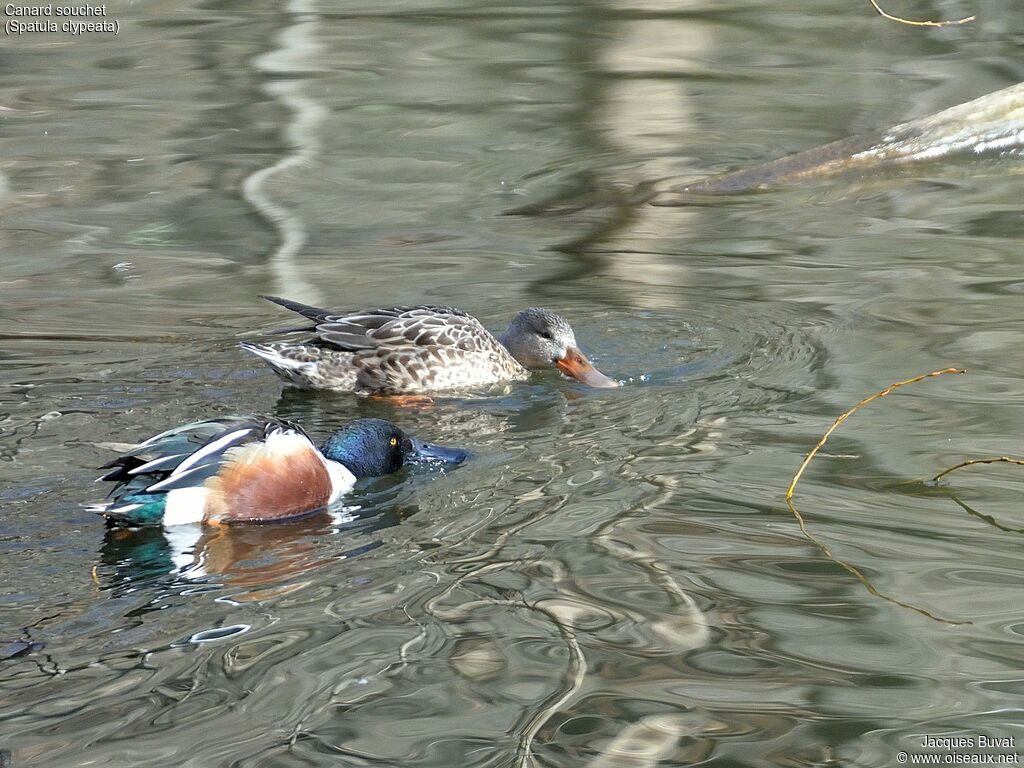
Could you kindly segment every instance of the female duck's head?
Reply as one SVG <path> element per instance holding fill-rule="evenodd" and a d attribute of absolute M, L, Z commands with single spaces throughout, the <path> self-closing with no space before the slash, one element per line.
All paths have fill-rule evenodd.
<path fill-rule="evenodd" d="M 554 367 L 563 373 L 593 387 L 606 388 L 618 387 L 618 383 L 597 370 L 578 348 L 572 328 L 563 317 L 546 309 L 531 307 L 517 314 L 500 340 L 518 362 L 528 369 L 537 370 Z"/>
<path fill-rule="evenodd" d="M 342 464 L 357 478 L 371 477 L 389 474 L 408 464 L 421 463 L 458 464 L 470 456 L 466 450 L 449 448 L 425 442 L 408 435 L 393 423 L 381 419 L 365 418 L 349 422 L 333 434 L 322 446 L 321 451 L 326 458 Z"/>

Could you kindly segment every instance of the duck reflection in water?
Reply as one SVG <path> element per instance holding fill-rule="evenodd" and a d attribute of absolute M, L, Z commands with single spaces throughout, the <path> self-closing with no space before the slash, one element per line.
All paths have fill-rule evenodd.
<path fill-rule="evenodd" d="M 418 511 L 417 505 L 389 503 L 399 490 L 398 484 L 390 483 L 387 488 L 374 493 L 361 508 L 322 512 L 296 520 L 270 525 L 241 525 L 213 527 L 190 524 L 170 528 L 142 527 L 138 528 L 108 527 L 101 549 L 95 574 L 97 583 L 116 597 L 141 588 L 168 582 L 193 583 L 213 577 L 224 587 L 251 591 L 233 595 L 234 599 L 256 599 L 289 592 L 306 583 L 301 577 L 339 560 L 353 558 L 376 549 L 381 543 L 375 532 L 398 524 Z M 336 537 L 339 533 L 354 541 L 350 549 L 339 548 Z"/>

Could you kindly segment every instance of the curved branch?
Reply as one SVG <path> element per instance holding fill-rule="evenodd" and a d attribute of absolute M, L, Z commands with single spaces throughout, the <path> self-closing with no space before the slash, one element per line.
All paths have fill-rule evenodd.
<path fill-rule="evenodd" d="M 879 15 L 887 19 L 908 25 L 914 26 L 933 27 L 941 27 L 964 24 L 974 21 L 976 16 L 972 15 L 958 20 L 930 21 L 915 21 L 892 15 L 884 11 L 875 0 L 868 0 Z"/>

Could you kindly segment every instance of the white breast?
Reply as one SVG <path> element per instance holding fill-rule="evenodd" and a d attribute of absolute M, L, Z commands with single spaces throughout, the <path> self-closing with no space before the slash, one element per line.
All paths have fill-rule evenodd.
<path fill-rule="evenodd" d="M 332 488 L 330 498 L 328 503 L 332 503 L 352 488 L 356 481 L 355 476 L 343 465 L 337 462 L 324 458 L 324 463 L 330 476 Z"/>

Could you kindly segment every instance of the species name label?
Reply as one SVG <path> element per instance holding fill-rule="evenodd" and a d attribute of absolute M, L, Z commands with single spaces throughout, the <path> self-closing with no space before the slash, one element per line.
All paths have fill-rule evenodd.
<path fill-rule="evenodd" d="M 94 5 L 62 5 L 51 3 L 43 5 L 19 5 L 15 3 L 7 3 L 3 8 L 5 18 L 4 23 L 4 32 L 6 36 L 22 36 L 43 33 L 55 33 L 76 36 L 99 33 L 117 35 L 119 31 L 119 20 L 108 17 L 106 4 Z"/>

